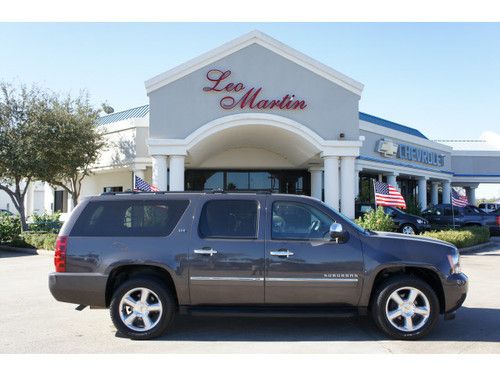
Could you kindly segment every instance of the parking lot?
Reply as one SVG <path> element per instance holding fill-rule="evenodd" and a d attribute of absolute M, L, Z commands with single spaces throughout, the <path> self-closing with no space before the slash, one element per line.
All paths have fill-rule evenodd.
<path fill-rule="evenodd" d="M 462 268 L 470 279 L 470 292 L 464 306 L 458 313 L 455 321 L 441 322 L 433 333 L 424 341 L 414 342 L 391 341 L 382 336 L 366 317 L 346 319 L 310 319 L 178 317 L 171 332 L 163 337 L 152 341 L 133 341 L 117 336 L 107 310 L 91 310 L 75 311 L 75 305 L 55 302 L 47 288 L 47 275 L 53 268 L 52 257 L 44 255 L 32 255 L 0 251 L 0 307 L 3 315 L 0 321 L 0 353 L 235 353 L 500 353 L 500 241 L 478 253 L 462 257 Z"/>

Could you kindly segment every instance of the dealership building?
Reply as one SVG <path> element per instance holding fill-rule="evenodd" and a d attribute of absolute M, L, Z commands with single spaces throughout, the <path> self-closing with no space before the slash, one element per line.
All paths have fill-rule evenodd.
<path fill-rule="evenodd" d="M 110 147 L 102 153 L 92 175 L 84 179 L 82 196 L 96 195 L 108 191 L 125 191 L 132 188 L 133 176 L 137 175 L 162 190 L 178 191 L 222 188 L 229 191 L 265 190 L 274 192 L 310 195 L 321 199 L 350 217 L 354 216 L 355 200 L 374 201 L 369 179 L 381 180 L 397 187 L 407 200 L 413 200 L 422 207 L 438 203 L 449 203 L 451 186 L 465 187 L 470 202 L 475 202 L 475 188 L 481 183 L 500 183 L 500 151 L 458 151 L 447 145 L 432 141 L 416 129 L 360 112 L 359 103 L 363 88 L 362 84 L 258 31 L 254 31 L 146 81 L 148 105 L 100 117 L 99 124 L 105 131 Z M 66 192 L 54 190 L 46 183 L 37 182 L 29 189 L 26 199 L 28 215 L 33 212 L 70 211 L 72 207 Z"/>

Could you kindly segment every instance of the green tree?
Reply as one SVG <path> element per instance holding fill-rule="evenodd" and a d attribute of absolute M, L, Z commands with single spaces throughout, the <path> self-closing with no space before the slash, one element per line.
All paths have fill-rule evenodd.
<path fill-rule="evenodd" d="M 33 180 L 43 172 L 44 166 L 37 157 L 45 148 L 45 141 L 37 136 L 37 131 L 40 115 L 46 111 L 46 97 L 36 86 L 28 87 L 24 85 L 17 87 L 0 81 L 0 189 L 8 194 L 20 216 L 21 223 L 23 230 L 27 229 L 24 200 L 29 187 Z"/>
<path fill-rule="evenodd" d="M 100 110 L 90 104 L 89 97 L 86 92 L 81 92 L 78 97 L 73 98 L 69 95 L 62 97 L 53 94 L 49 100 L 49 110 L 44 113 L 40 122 L 43 125 L 38 128 L 38 136 L 46 141 L 46 149 L 40 153 L 39 157 L 47 167 L 38 177 L 52 185 L 60 187 L 67 191 L 72 196 L 73 206 L 77 204 L 81 192 L 82 180 L 92 173 L 92 167 L 106 145 L 102 131 L 98 131 L 97 122 Z"/>

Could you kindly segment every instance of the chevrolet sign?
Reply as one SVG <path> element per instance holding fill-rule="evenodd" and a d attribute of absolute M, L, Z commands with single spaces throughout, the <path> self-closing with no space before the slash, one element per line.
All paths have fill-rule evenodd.
<path fill-rule="evenodd" d="M 400 159 L 404 159 L 420 163 L 437 166 L 444 166 L 444 159 L 445 155 L 432 151 L 406 144 L 397 144 L 390 140 L 380 139 L 377 144 L 376 151 L 387 157 L 396 157 Z"/>
<path fill-rule="evenodd" d="M 378 142 L 377 147 L 377 151 L 381 153 L 383 156 L 387 157 L 391 157 L 396 156 L 398 149 L 398 145 L 389 140 L 385 140 L 383 139 L 379 141 Z"/>

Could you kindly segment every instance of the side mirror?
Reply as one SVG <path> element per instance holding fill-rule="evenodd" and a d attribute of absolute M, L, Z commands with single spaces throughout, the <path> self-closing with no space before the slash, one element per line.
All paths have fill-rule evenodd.
<path fill-rule="evenodd" d="M 345 235 L 345 233 L 341 224 L 337 223 L 332 223 L 330 227 L 329 234 L 330 232 L 330 237 L 339 241 L 341 241 L 344 239 Z"/>

